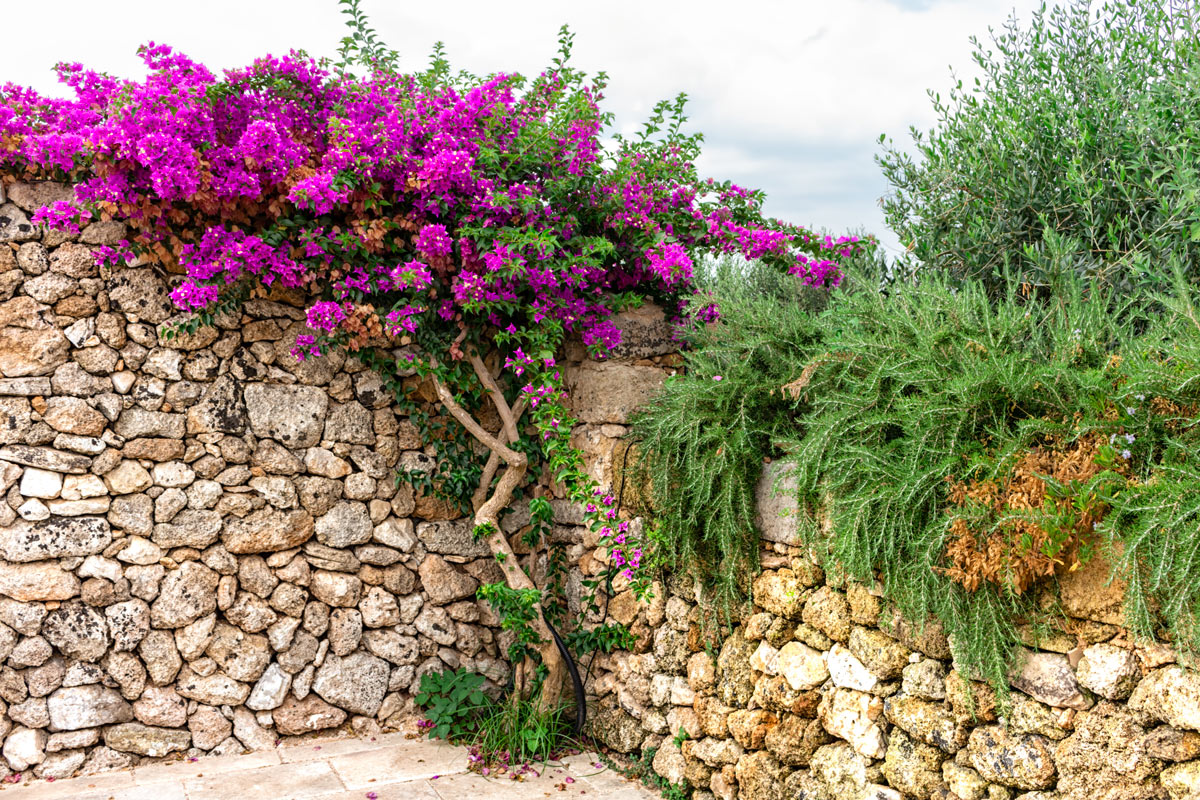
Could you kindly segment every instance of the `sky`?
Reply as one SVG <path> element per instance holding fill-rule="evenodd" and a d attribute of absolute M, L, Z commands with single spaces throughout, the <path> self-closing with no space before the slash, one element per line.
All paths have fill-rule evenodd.
<path fill-rule="evenodd" d="M 554 0 L 404 2 L 400 0 L 361 0 L 380 36 L 401 55 L 403 68 L 425 67 L 433 42 L 443 41 L 451 64 L 481 75 L 500 71 L 536 74 L 555 56 L 558 27 L 567 23 L 575 34 L 573 62 L 583 70 L 608 72 L 607 108 L 615 114 L 615 128 L 628 134 L 638 129 L 657 101 L 687 92 L 691 130 L 704 132 L 706 146 L 698 165 L 703 175 L 766 191 L 768 215 L 829 232 L 864 231 L 875 234 L 893 256 L 899 250 L 895 236 L 887 232 L 878 200 L 889 189 L 875 162 L 881 133 L 907 146 L 909 126 L 928 129 L 936 122 L 926 90 L 946 92 L 956 79 L 974 76 L 969 37 L 987 38 L 989 27 L 999 27 L 1013 12 L 1026 21 L 1039 0 L 746 0 L 719 4 L 702 0 L 606 0 L 602 3 Z M 47 33 L 9 37 L 0 51 L 0 83 L 10 81 L 61 95 L 52 68 L 59 61 L 74 61 L 127 78 L 144 74 L 135 52 L 140 43 L 166 43 L 213 68 L 243 66 L 262 54 L 302 49 L 314 56 L 333 55 L 345 28 L 335 0 L 42 0 L 24 10 L 44 22 L 30 29 Z"/>

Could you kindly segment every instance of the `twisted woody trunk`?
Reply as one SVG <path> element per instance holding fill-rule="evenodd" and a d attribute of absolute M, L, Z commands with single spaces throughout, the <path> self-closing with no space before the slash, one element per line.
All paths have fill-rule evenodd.
<path fill-rule="evenodd" d="M 518 423 L 526 408 L 524 397 L 510 406 L 497 382 L 477 352 L 473 350 L 467 356 L 477 377 L 483 385 L 501 420 L 499 435 L 492 435 L 456 400 L 453 393 L 435 376 L 433 380 L 439 400 L 451 415 L 490 452 L 473 499 L 474 527 L 488 531 L 485 541 L 499 566 L 509 587 L 516 590 L 541 590 L 523 568 L 500 525 L 499 515 L 511 504 L 515 491 L 522 484 L 528 469 L 527 457 L 510 446 L 519 440 Z M 534 604 L 531 625 L 540 640 L 536 648 L 546 672 L 536 699 L 538 711 L 551 711 L 559 705 L 566 665 L 545 619 L 540 599 Z M 533 676 L 536 665 L 527 658 L 521 665 L 513 665 L 516 676 L 514 698 L 528 696 L 534 685 Z M 501 467 L 503 471 L 493 488 L 492 483 Z"/>

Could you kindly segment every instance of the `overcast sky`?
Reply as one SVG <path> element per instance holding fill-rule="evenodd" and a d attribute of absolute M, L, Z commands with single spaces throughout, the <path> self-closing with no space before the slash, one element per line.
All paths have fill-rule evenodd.
<path fill-rule="evenodd" d="M 894 250 L 896 239 L 885 230 L 877 199 L 887 190 L 873 159 L 881 132 L 907 143 L 909 125 L 927 128 L 934 122 L 925 90 L 948 90 L 952 69 L 961 76 L 973 75 L 968 38 L 999 26 L 1013 10 L 1026 21 L 1037 0 L 742 0 L 730 3 L 651 0 L 607 0 L 603 3 L 554 0 L 404 2 L 400 0 L 362 0 L 382 37 L 415 69 L 425 65 L 433 41 L 444 41 L 452 64 L 480 74 L 502 71 L 537 74 L 555 54 L 557 28 L 566 22 L 576 34 L 574 61 L 584 70 L 609 72 L 608 105 L 620 130 L 635 131 L 656 101 L 684 91 L 689 95 L 693 129 L 705 132 L 706 146 L 700 166 L 704 174 L 767 191 L 769 214 L 815 228 L 866 229 Z M 214 68 L 241 66 L 260 55 L 300 48 L 312 55 L 333 55 L 344 29 L 335 0 L 40 0 L 23 6 L 21 35 L 8 36 L 0 49 L 0 79 L 58 92 L 52 68 L 57 61 L 76 61 L 121 76 L 142 75 L 135 48 L 148 41 L 168 44 Z"/>

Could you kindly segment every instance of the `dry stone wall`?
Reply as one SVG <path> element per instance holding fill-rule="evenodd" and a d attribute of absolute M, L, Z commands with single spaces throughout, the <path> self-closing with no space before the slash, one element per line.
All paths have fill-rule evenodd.
<path fill-rule="evenodd" d="M 501 577 L 489 555 L 449 505 L 395 484 L 395 470 L 425 466 L 432 452 L 408 419 L 398 415 L 379 377 L 343 355 L 298 363 L 289 352 L 302 327 L 303 297 L 251 301 L 241 316 L 178 339 L 161 333 L 174 314 L 167 295 L 171 279 L 150 266 L 100 270 L 91 250 L 122 238 L 121 226 L 99 222 L 75 237 L 41 231 L 28 221 L 32 211 L 64 195 L 61 186 L 16 184 L 0 200 L 0 569 L 0 770 L 54 778 L 127 766 L 140 760 L 272 747 L 278 739 L 347 726 L 362 733 L 409 723 L 415 686 L 425 672 L 467 666 L 502 686 L 508 677 L 506 634 L 474 590 Z M 606 610 L 638 635 L 637 649 L 596 657 L 588 681 L 592 732 L 614 751 L 652 756 L 653 770 L 701 800 L 926 800 L 1179 800 L 1200 797 L 1200 679 L 1165 646 L 1137 643 L 1123 630 L 1119 586 L 1108 587 L 1102 565 L 1076 573 L 1062 587 L 1067 621 L 1058 635 L 1030 643 L 1005 717 L 987 688 L 957 669 L 945 636 L 896 617 L 875 590 L 826 571 L 797 545 L 791 507 L 770 489 L 781 476 L 772 465 L 759 488 L 764 572 L 753 582 L 754 609 L 727 638 L 704 634 L 694 589 L 674 576 L 644 605 L 618 583 Z M 662 316 L 647 308 L 621 319 L 627 342 L 610 362 L 592 362 L 577 352 L 566 372 L 586 465 L 605 487 L 619 484 L 629 414 L 655 392 L 677 362 Z M 604 557 L 576 508 L 556 499 L 554 538 L 573 567 L 567 586 L 571 614 L 580 615 L 580 578 L 601 572 Z M 504 521 L 511 533 L 527 521 L 519 510 Z"/>
<path fill-rule="evenodd" d="M 994 692 L 955 665 L 949 642 L 936 623 L 917 627 L 893 613 L 875 588 L 847 581 L 826 570 L 796 543 L 795 503 L 773 491 L 789 483 L 777 463 L 768 468 L 758 490 L 760 525 L 766 538 L 762 573 L 753 583 L 754 610 L 725 638 L 705 636 L 694 590 L 683 581 L 669 580 L 649 607 L 621 606 L 628 622 L 650 633 L 636 650 L 601 657 L 591 690 L 597 698 L 592 722 L 596 736 L 616 751 L 652 756 L 653 770 L 666 781 L 687 788 L 697 800 L 1097 800 L 1200 799 L 1200 675 L 1179 663 L 1169 646 L 1135 642 L 1121 625 L 1121 586 L 1108 586 L 1106 566 L 1096 561 L 1063 583 L 1063 604 L 1070 616 L 1057 633 L 1037 641 L 1030 632 L 1025 658 L 1012 675 L 1011 704 L 1003 717 Z"/>
<path fill-rule="evenodd" d="M 473 541 L 470 524 L 446 503 L 395 482 L 397 468 L 421 469 L 432 452 L 408 418 L 397 415 L 379 376 L 344 355 L 299 362 L 289 353 L 303 326 L 303 297 L 249 301 L 243 315 L 178 338 L 163 335 L 175 312 L 167 296 L 172 278 L 147 265 L 109 270 L 94 265 L 93 249 L 122 239 L 122 226 L 97 222 L 73 237 L 42 230 L 28 222 L 34 210 L 66 195 L 62 186 L 9 184 L 0 202 L 0 551 L 0 770 L 57 778 L 126 766 L 140 759 L 272 747 L 277 739 L 346 725 L 361 733 L 404 724 L 413 712 L 411 697 L 423 673 L 461 666 L 480 672 L 499 686 L 508 681 L 507 640 L 489 606 L 474 599 L 478 584 L 503 579 L 485 547 Z M 633 316 L 633 335 L 617 364 L 584 364 L 571 371 L 572 388 L 599 406 L 579 429 L 597 471 L 610 470 L 611 448 L 624 432 L 623 413 L 653 392 L 667 373 L 644 355 L 663 352 L 661 320 Z M 577 561 L 585 549 L 578 514 L 559 501 L 557 535 Z"/>

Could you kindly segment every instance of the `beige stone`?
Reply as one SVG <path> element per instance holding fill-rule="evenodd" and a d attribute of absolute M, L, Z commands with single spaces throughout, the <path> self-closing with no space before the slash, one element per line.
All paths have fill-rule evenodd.
<path fill-rule="evenodd" d="M 57 562 L 39 562 L 19 564 L 0 562 L 0 594 L 22 602 L 67 600 L 79 594 L 81 582 L 72 574 L 62 569 Z"/>

